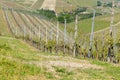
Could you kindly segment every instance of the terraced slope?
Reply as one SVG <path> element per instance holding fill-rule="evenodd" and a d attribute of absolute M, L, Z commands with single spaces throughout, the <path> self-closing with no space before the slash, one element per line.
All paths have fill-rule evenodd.
<path fill-rule="evenodd" d="M 3 35 L 10 36 L 11 34 L 11 32 L 8 27 L 6 21 L 4 13 L 2 10 L 1 6 L 0 9 L 0 34 Z"/>
<path fill-rule="evenodd" d="M 0 4 L 3 6 L 6 6 L 10 8 L 10 7 L 13 8 L 21 9 L 25 9 L 27 8 L 23 6 L 14 2 L 2 0 L 0 0 Z"/>
<path fill-rule="evenodd" d="M 8 22 L 10 29 L 12 33 L 19 36 L 25 36 L 23 37 L 28 36 L 30 37 L 28 38 L 39 38 L 41 36 L 43 39 L 44 41 L 46 38 L 46 34 L 48 39 L 54 38 L 52 39 L 56 40 L 57 33 L 57 29 L 56 25 L 55 25 L 52 23 L 46 20 L 41 17 L 33 16 L 34 15 L 25 14 L 18 12 L 17 12 L 13 10 L 9 10 L 3 9 L 4 13 L 5 11 L 6 17 L 5 15 L 6 19 L 10 22 Z M 58 31 L 59 33 L 59 40 L 62 41 L 63 41 L 64 37 L 64 32 L 59 29 Z M 66 37 L 67 42 L 73 42 L 73 38 L 72 40 L 69 36 L 66 36 Z"/>
<path fill-rule="evenodd" d="M 35 0 L 31 7 L 33 9 L 40 9 L 44 1 L 45 0 Z"/>

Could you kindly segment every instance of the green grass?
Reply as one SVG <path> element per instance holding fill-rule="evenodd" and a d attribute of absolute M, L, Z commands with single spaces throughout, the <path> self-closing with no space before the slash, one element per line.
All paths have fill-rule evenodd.
<path fill-rule="evenodd" d="M 27 54 L 27 49 L 29 54 L 29 50 L 30 51 L 32 55 L 33 50 L 31 50 L 32 48 L 26 44 L 19 40 L 13 38 L 5 37 L 0 37 L 0 80 L 22 80 L 28 76 L 28 77 L 30 76 L 39 75 L 41 72 L 41 68 L 38 67 L 34 65 L 25 64 L 20 61 L 20 60 L 24 60 L 24 58 L 28 60 L 31 59 Z M 18 59 L 20 59 L 19 61 L 15 61 Z"/>
<path fill-rule="evenodd" d="M 46 69 L 42 68 L 42 73 L 41 71 L 41 67 L 39 67 L 33 64 L 29 64 L 25 62 L 34 61 L 40 61 L 41 59 L 42 58 L 36 55 L 39 55 L 40 52 L 34 48 L 32 47 L 20 40 L 8 37 L 0 37 L 0 80 L 26 80 L 26 79 L 28 80 L 32 78 L 34 79 L 34 75 L 36 80 L 37 76 L 39 79 L 43 79 L 45 78 L 43 77 L 48 78 L 44 76 L 44 73 L 47 71 L 43 71 Z"/>
<path fill-rule="evenodd" d="M 80 59 L 73 58 L 68 56 L 59 55 L 55 57 L 55 55 L 47 53 L 42 53 L 30 46 L 24 42 L 20 40 L 8 37 L 5 37 L 1 36 L 0 39 L 0 80 L 35 80 L 33 79 L 42 80 L 76 80 L 84 80 L 82 79 L 89 80 L 111 80 L 116 79 L 114 80 L 119 80 L 120 76 L 120 66 L 115 66 L 112 64 L 95 60 L 87 59 L 86 59 L 90 64 L 98 66 L 100 66 L 104 69 L 85 68 L 87 69 L 81 68 L 73 68 L 62 66 L 63 67 L 57 66 L 51 66 L 53 71 L 51 71 L 48 69 L 50 68 L 48 65 L 43 66 L 42 67 L 37 65 L 38 64 L 42 62 L 49 61 L 65 61 L 74 62 L 80 64 L 81 64 Z M 46 67 L 47 66 L 48 66 L 49 68 Z M 87 62 L 86 65 L 87 67 Z M 82 60 L 84 60 L 83 58 Z M 56 58 L 57 57 L 59 58 Z M 30 63 L 32 64 L 29 64 Z"/>
<path fill-rule="evenodd" d="M 94 31 L 96 31 L 106 28 L 110 26 L 111 16 L 109 15 L 102 15 L 104 16 L 99 16 L 95 18 L 95 24 Z M 82 20 L 78 22 L 78 35 L 89 33 L 91 32 L 92 22 L 92 18 L 88 19 Z M 67 32 L 70 33 L 74 34 L 75 23 L 73 21 L 72 23 L 68 23 L 67 26 Z M 120 20 L 119 16 L 120 18 L 119 14 L 117 14 L 115 15 L 114 24 L 115 24 L 119 22 Z M 63 30 L 64 29 L 64 25 L 62 23 L 61 25 L 61 29 Z"/>
<path fill-rule="evenodd" d="M 24 76 L 28 76 L 28 78 L 30 74 L 32 76 L 37 75 L 41 73 L 41 68 L 37 67 L 33 65 L 26 64 L 22 64 L 21 62 L 12 61 L 4 57 L 0 57 L 0 68 L 3 70 L 0 70 L 0 80 L 22 80 L 26 77 Z"/>
<path fill-rule="evenodd" d="M 90 63 L 98 65 L 103 66 L 105 67 L 105 71 L 104 72 L 108 75 L 110 75 L 108 76 L 112 79 L 119 80 L 120 79 L 119 75 L 120 76 L 119 72 L 120 74 L 120 69 L 119 71 L 120 67 L 120 66 L 113 66 L 113 64 L 111 64 L 99 61 L 93 61 Z"/>
<path fill-rule="evenodd" d="M 3 37 L 4 38 L 0 38 L 0 47 L 1 45 L 0 50 L 1 53 L 0 54 L 5 56 L 9 56 L 21 59 L 22 60 L 29 60 L 27 61 L 32 60 L 36 60 L 36 58 L 34 58 L 34 54 L 35 55 L 37 51 L 33 50 L 35 49 L 29 46 L 23 42 L 19 40 L 12 38 L 13 39 L 10 38 L 9 40 L 9 36 L 7 39 Z"/>

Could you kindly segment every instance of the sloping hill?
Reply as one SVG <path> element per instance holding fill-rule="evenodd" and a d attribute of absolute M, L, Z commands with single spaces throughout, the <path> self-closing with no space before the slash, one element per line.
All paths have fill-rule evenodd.
<path fill-rule="evenodd" d="M 45 0 L 38 0 L 34 1 L 34 2 L 31 6 L 32 9 L 40 9 L 44 1 Z"/>
<path fill-rule="evenodd" d="M 95 18 L 95 27 L 94 31 L 100 30 L 110 26 L 111 16 L 112 15 L 105 15 L 103 16 L 99 16 Z M 79 32 L 84 34 L 85 33 L 90 33 L 91 32 L 92 20 L 91 18 L 89 19 L 82 20 L 78 22 L 78 30 Z M 70 32 L 74 29 L 75 23 L 73 22 L 71 23 L 69 23 L 67 24 L 68 28 L 68 32 Z M 119 18 L 118 18 L 120 14 L 115 14 L 114 18 L 115 16 L 114 20 L 114 24 L 117 24 L 120 20 Z"/>
<path fill-rule="evenodd" d="M 114 65 L 109 63 L 97 61 L 98 60 L 81 60 L 67 56 L 59 55 L 55 56 L 48 53 L 42 53 L 30 46 L 24 42 L 20 40 L 13 38 L 8 37 L 4 37 L 0 36 L 0 80 L 21 80 L 57 80 L 68 80 L 75 79 L 80 80 L 78 79 L 95 80 L 97 79 L 102 80 L 106 80 L 118 79 L 120 78 L 119 73 L 120 73 L 119 68 L 120 70 L 120 65 Z"/>
<path fill-rule="evenodd" d="M 42 43 L 41 39 L 45 41 L 45 39 L 54 40 L 56 41 L 57 33 L 57 29 L 56 24 L 51 23 L 48 19 L 47 21 L 43 16 L 38 16 L 27 13 L 13 9 L 6 7 L 7 6 L 13 7 L 17 6 L 7 2 L 5 7 L 3 5 L 1 9 L 0 7 L 0 30 L 2 34 L 8 35 L 13 34 L 13 36 L 16 36 L 16 38 L 3 36 L 0 35 L 0 80 L 119 80 L 120 78 L 120 65 L 118 60 L 118 64 L 116 64 L 105 62 L 107 58 L 107 52 L 108 48 L 105 44 L 105 51 L 102 51 L 103 47 L 101 43 L 104 41 L 104 43 L 107 44 L 107 40 L 106 34 L 108 37 L 109 33 L 109 28 L 104 29 L 106 30 L 97 31 L 106 27 L 109 27 L 110 19 L 110 15 L 100 16 L 96 17 L 95 20 L 95 32 L 96 30 L 95 39 L 97 36 L 98 40 L 99 47 L 98 53 L 94 51 L 95 55 L 99 54 L 101 58 L 101 53 L 105 53 L 103 55 L 102 61 L 98 61 L 97 56 L 94 56 L 94 53 L 93 56 L 95 58 L 87 58 L 88 48 L 83 52 L 82 51 L 83 44 L 88 47 L 89 47 L 89 38 L 86 38 L 86 37 L 85 33 L 89 33 L 91 29 L 91 26 L 92 18 L 80 21 L 79 22 L 78 28 L 79 34 L 85 34 L 81 37 L 80 35 L 78 38 L 81 38 L 80 41 L 82 44 L 78 47 L 80 47 L 76 52 L 80 51 L 80 55 L 79 52 L 77 58 L 71 57 L 72 53 L 73 54 L 73 50 L 71 54 L 69 51 L 70 49 L 68 45 L 68 47 L 63 43 L 62 43 L 64 35 L 64 32 L 58 28 L 59 36 L 61 43 L 58 43 L 61 45 L 64 44 L 67 50 L 65 54 L 61 54 L 61 52 L 58 54 L 47 51 L 40 51 L 33 47 L 32 46 L 34 46 L 38 48 L 38 49 L 42 46 L 44 49 L 46 43 Z M 115 14 L 115 22 L 114 22 L 116 29 L 117 34 L 116 35 L 118 40 L 120 41 L 120 36 L 119 38 L 120 32 L 120 25 L 119 27 L 120 21 L 119 14 Z M 73 35 L 74 33 L 74 26 L 75 22 L 67 24 L 67 26 L 68 32 L 72 32 Z M 72 45 L 73 40 L 68 34 L 67 36 L 67 40 L 66 42 L 70 45 Z M 120 58 L 120 54 L 116 53 L 115 57 L 116 56 L 119 61 Z M 31 46 L 26 43 L 27 41 L 28 39 L 28 43 L 32 44 L 30 42 L 30 41 L 34 44 Z M 102 35 L 104 36 L 106 40 L 105 40 L 101 40 Z M 70 4 L 64 1 L 65 5 L 66 6 Z M 63 51 L 63 46 L 62 46 L 62 50 L 60 49 L 59 51 Z M 18 7 L 16 8 L 20 8 L 22 7 Z M 96 43 L 95 40 L 94 43 Z M 48 47 L 45 48 L 48 49 Z M 55 43 L 50 43 L 53 44 Z"/>
<path fill-rule="evenodd" d="M 8 22 L 9 27 L 14 35 L 17 36 L 22 37 L 22 36 L 26 37 L 24 36 L 30 36 L 28 37 L 33 39 L 35 38 L 39 38 L 41 37 L 44 41 L 46 38 L 46 34 L 48 39 L 48 41 L 51 37 L 52 36 L 54 40 L 55 40 L 55 39 L 57 35 L 57 29 L 56 25 L 52 23 L 47 20 L 45 20 L 42 16 L 40 17 L 28 14 L 24 14 L 13 10 L 6 10 L 8 9 L 3 7 L 3 11 L 5 15 L 4 17 L 5 17 Z M 62 35 L 59 35 L 59 39 L 62 41 L 63 40 L 64 32 L 59 29 L 58 28 L 58 32 Z M 66 39 L 69 41 L 74 41 L 67 35 Z M 51 33 L 52 30 L 52 35 Z M 21 32 L 22 30 L 22 34 Z M 47 31 L 47 35 L 46 33 Z"/>

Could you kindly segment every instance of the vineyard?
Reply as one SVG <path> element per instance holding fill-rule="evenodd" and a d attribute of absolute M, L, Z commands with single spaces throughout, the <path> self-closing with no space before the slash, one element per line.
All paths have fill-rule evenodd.
<path fill-rule="evenodd" d="M 119 80 L 120 66 L 120 13 L 119 8 L 116 7 L 114 1 L 111 3 L 112 7 L 105 6 L 106 9 L 110 8 L 107 13 L 103 13 L 99 12 L 97 8 L 93 8 L 97 5 L 97 0 L 92 0 L 86 4 L 86 0 L 82 2 L 83 1 L 77 0 L 60 0 L 62 1 L 53 0 L 53 2 L 45 0 L 35 0 L 29 1 L 25 0 L 21 1 L 17 0 L 13 1 L 5 0 L 0 0 L 0 58 L 0 80 L 39 80 L 81 80 L 79 79 L 86 80 L 97 80 L 95 79 L 101 80 L 105 79 L 106 80 Z M 85 12 L 79 12 L 78 6 L 84 9 L 83 6 L 87 7 Z M 74 13 L 74 10 L 70 12 L 65 11 L 72 9 L 76 9 L 77 7 L 78 13 Z M 92 17 L 85 18 L 82 16 L 80 16 L 85 14 L 90 15 L 90 17 L 92 13 Z M 28 2 L 30 6 L 23 6 L 23 4 Z M 98 12 L 102 14 L 97 16 L 97 12 Z M 71 18 L 69 14 L 75 15 Z M 73 19 L 70 23 L 68 19 Z M 104 2 L 109 2 L 105 0 L 105 1 L 101 0 Z M 104 8 L 104 7 L 100 7 L 100 9 Z M 58 13 L 62 11 L 64 13 Z M 63 15 L 67 13 L 69 15 Z M 59 16 L 63 16 L 60 19 Z M 62 20 L 60 23 L 59 19 Z M 52 15 L 52 17 L 48 16 Z M 8 71 L 7 69 L 8 66 Z"/>
<path fill-rule="evenodd" d="M 119 29 L 119 14 L 116 14 L 114 22 L 115 25 L 111 25 L 113 26 L 113 36 L 115 37 L 110 37 L 109 32 L 110 28 L 107 28 L 109 26 L 109 24 L 110 20 L 109 15 L 102 16 L 95 18 L 95 29 L 93 29 L 97 32 L 91 34 L 89 33 L 91 29 L 91 23 L 94 22 L 90 19 L 82 20 L 83 21 L 78 24 L 76 22 L 67 24 L 67 20 L 64 21 L 63 28 L 61 29 L 58 21 L 54 21 L 56 22 L 52 23 L 51 20 L 44 19 L 46 18 L 40 15 L 35 15 L 34 13 L 30 13 L 20 9 L 21 7 L 17 9 L 16 8 L 10 8 L 7 6 L 11 6 L 9 2 L 5 3 L 3 2 L 5 5 L 1 7 L 2 9 L 2 13 L 3 13 L 8 26 L 11 33 L 15 38 L 22 39 L 26 42 L 40 50 L 40 51 L 45 52 L 56 53 L 60 53 L 67 54 L 79 57 L 88 57 L 88 53 L 91 48 L 89 47 L 92 47 L 92 53 L 90 50 L 91 56 L 91 57 L 97 59 L 107 61 L 108 49 L 109 46 L 115 47 L 116 51 L 115 53 L 116 59 L 113 61 L 118 62 L 120 57 L 119 54 L 119 37 L 116 37 L 120 34 Z M 72 27 L 70 26 L 74 26 L 75 23 L 77 27 L 79 28 L 76 28 Z M 92 35 L 94 36 L 93 40 L 91 37 L 91 35 Z M 44 2 L 43 5 L 44 7 L 46 2 Z M 100 22 L 104 23 L 101 26 Z M 79 33 L 76 32 L 78 29 Z M 12 5 L 12 7 L 13 7 L 16 5 Z M 86 21 L 88 22 L 86 26 Z M 104 30 L 101 30 L 99 29 L 103 29 Z M 105 30 L 103 28 L 106 28 Z M 101 31 L 97 31 L 97 30 L 99 30 Z M 65 29 L 64 27 L 65 25 Z M 91 43 L 91 39 L 92 41 Z M 93 24 L 92 25 L 93 27 Z M 70 27 L 67 27 L 68 26 Z M 85 31 L 87 32 L 84 32 Z M 103 51 L 105 52 L 102 52 Z"/>
<path fill-rule="evenodd" d="M 51 49 L 55 49 L 53 50 L 54 52 L 57 44 L 60 48 L 61 46 L 62 51 L 63 50 L 62 48 L 63 44 L 60 43 L 62 42 L 64 42 L 64 32 L 60 30 L 60 29 L 55 26 L 57 25 L 55 25 L 49 21 L 46 21 L 43 17 L 39 16 L 35 16 L 30 14 L 27 14 L 23 13 L 25 14 L 15 11 L 14 10 L 14 9 L 3 7 L 2 6 L 2 10 L 3 12 L 7 23 L 13 36 L 17 38 L 20 38 L 24 40 L 34 46 L 42 51 L 45 51 L 50 50 L 51 53 L 52 51 Z M 73 43 L 73 39 L 71 38 L 67 35 L 66 35 L 65 39 L 67 43 L 65 44 Z M 56 37 L 59 36 L 59 39 Z M 61 45 L 59 45 L 59 44 L 61 44 Z M 59 40 L 56 40 L 57 39 Z"/>

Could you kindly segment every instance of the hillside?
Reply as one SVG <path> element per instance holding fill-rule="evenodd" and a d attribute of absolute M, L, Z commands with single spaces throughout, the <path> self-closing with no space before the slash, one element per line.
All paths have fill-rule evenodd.
<path fill-rule="evenodd" d="M 29 15 L 31 14 L 26 14 L 22 13 L 12 10 L 6 10 L 6 8 L 3 8 L 4 16 L 8 22 L 8 24 L 13 34 L 14 34 L 20 37 L 21 36 L 25 36 L 23 37 L 28 36 L 34 38 L 32 39 L 39 37 L 37 38 L 42 37 L 44 41 L 47 34 L 48 35 L 47 37 L 49 40 L 51 36 L 55 39 L 57 31 L 55 30 L 57 29 L 56 25 L 55 25 L 47 20 L 45 20 L 41 15 L 40 18 L 37 16 L 32 15 L 34 16 Z M 62 40 L 63 31 L 62 32 L 59 28 L 58 32 L 59 30 L 59 34 L 60 33 L 62 34 L 58 37 L 62 37 L 59 39 Z M 16 34 L 16 30 L 17 28 L 17 32 Z M 47 29 L 47 33 L 46 35 L 46 31 Z M 51 31 L 53 32 L 51 35 Z M 25 27 L 22 27 L 23 25 Z M 23 31 L 26 30 L 26 32 Z M 22 30 L 22 34 L 21 32 Z M 68 35 L 67 37 L 69 37 Z M 72 40 L 71 38 L 70 40 Z M 22 26 L 21 25 L 22 23 Z"/>
<path fill-rule="evenodd" d="M 77 6 L 84 7 L 91 7 L 96 6 L 97 2 L 97 0 L 90 0 L 92 1 L 84 0 L 85 1 L 77 0 L 55 0 L 55 3 L 52 3 L 52 6 L 50 7 L 54 6 L 55 7 L 55 11 L 58 12 L 60 12 L 64 10 L 67 11 L 69 11 L 76 8 Z M 34 9 L 38 9 L 42 8 L 42 5 L 41 4 L 43 3 L 44 8 L 45 6 L 44 5 L 47 4 L 45 5 L 50 4 L 48 1 L 44 3 L 43 0 L 41 1 L 42 0 L 38 0 L 32 4 L 32 8 Z M 49 8 L 46 6 L 46 7 L 48 10 Z M 52 10 L 54 10 L 53 8 Z M 89 4 L 88 5 L 88 3 L 89 3 Z"/>
<path fill-rule="evenodd" d="M 45 0 L 36 0 L 36 2 L 35 0 L 31 6 L 32 9 L 40 9 L 44 1 Z"/>
<path fill-rule="evenodd" d="M 110 7 L 111 3 L 107 4 L 107 6 L 103 6 L 97 7 L 97 0 L 0 0 L 0 80 L 119 80 L 120 78 L 120 20 L 120 9 L 117 7 Z M 93 15 L 93 8 L 96 10 L 96 14 Z M 108 2 L 113 0 L 103 0 L 101 1 Z M 36 10 L 40 8 L 42 10 Z M 112 13 L 112 9 L 115 11 Z"/>
<path fill-rule="evenodd" d="M 97 16 L 95 19 L 95 26 L 94 31 L 96 31 L 106 28 L 110 26 L 111 16 L 109 15 L 105 15 L 101 16 Z M 91 31 L 92 22 L 92 18 L 88 19 L 82 20 L 78 22 L 78 31 L 83 34 L 88 33 L 92 32 Z M 67 24 L 68 32 L 72 32 L 72 30 L 74 30 L 75 23 L 73 22 L 71 23 L 69 23 Z M 117 24 L 120 20 L 119 18 L 120 14 L 115 14 L 115 17 L 114 24 Z M 65 26 L 63 24 L 60 26 Z M 79 15 L 79 17 L 80 17 L 80 16 Z"/>
<path fill-rule="evenodd" d="M 33 9 L 41 9 L 39 8 L 49 9 L 50 7 L 53 8 L 49 10 L 55 10 L 57 13 L 65 11 L 71 11 L 77 8 L 78 7 L 88 7 L 93 8 L 91 7 L 96 7 L 97 3 L 97 0 L 56 0 L 53 2 L 49 1 L 51 2 L 43 0 L 42 0 L 38 0 L 34 1 L 31 7 Z M 107 3 L 113 1 L 111 0 L 100 0 L 103 2 Z M 48 5 L 46 4 L 52 4 L 50 5 L 46 6 Z"/>
<path fill-rule="evenodd" d="M 120 75 L 118 74 L 120 73 L 119 70 L 120 69 L 119 65 L 114 65 L 109 63 L 97 61 L 91 60 L 81 60 L 67 56 L 59 55 L 52 55 L 48 53 L 42 53 L 30 46 L 24 42 L 20 40 L 13 38 L 8 37 L 4 37 L 0 36 L 0 80 L 22 80 L 61 80 L 68 80 L 75 79 L 80 80 L 78 79 L 95 80 L 97 79 L 102 80 L 111 80 L 115 79 L 118 80 Z"/>

